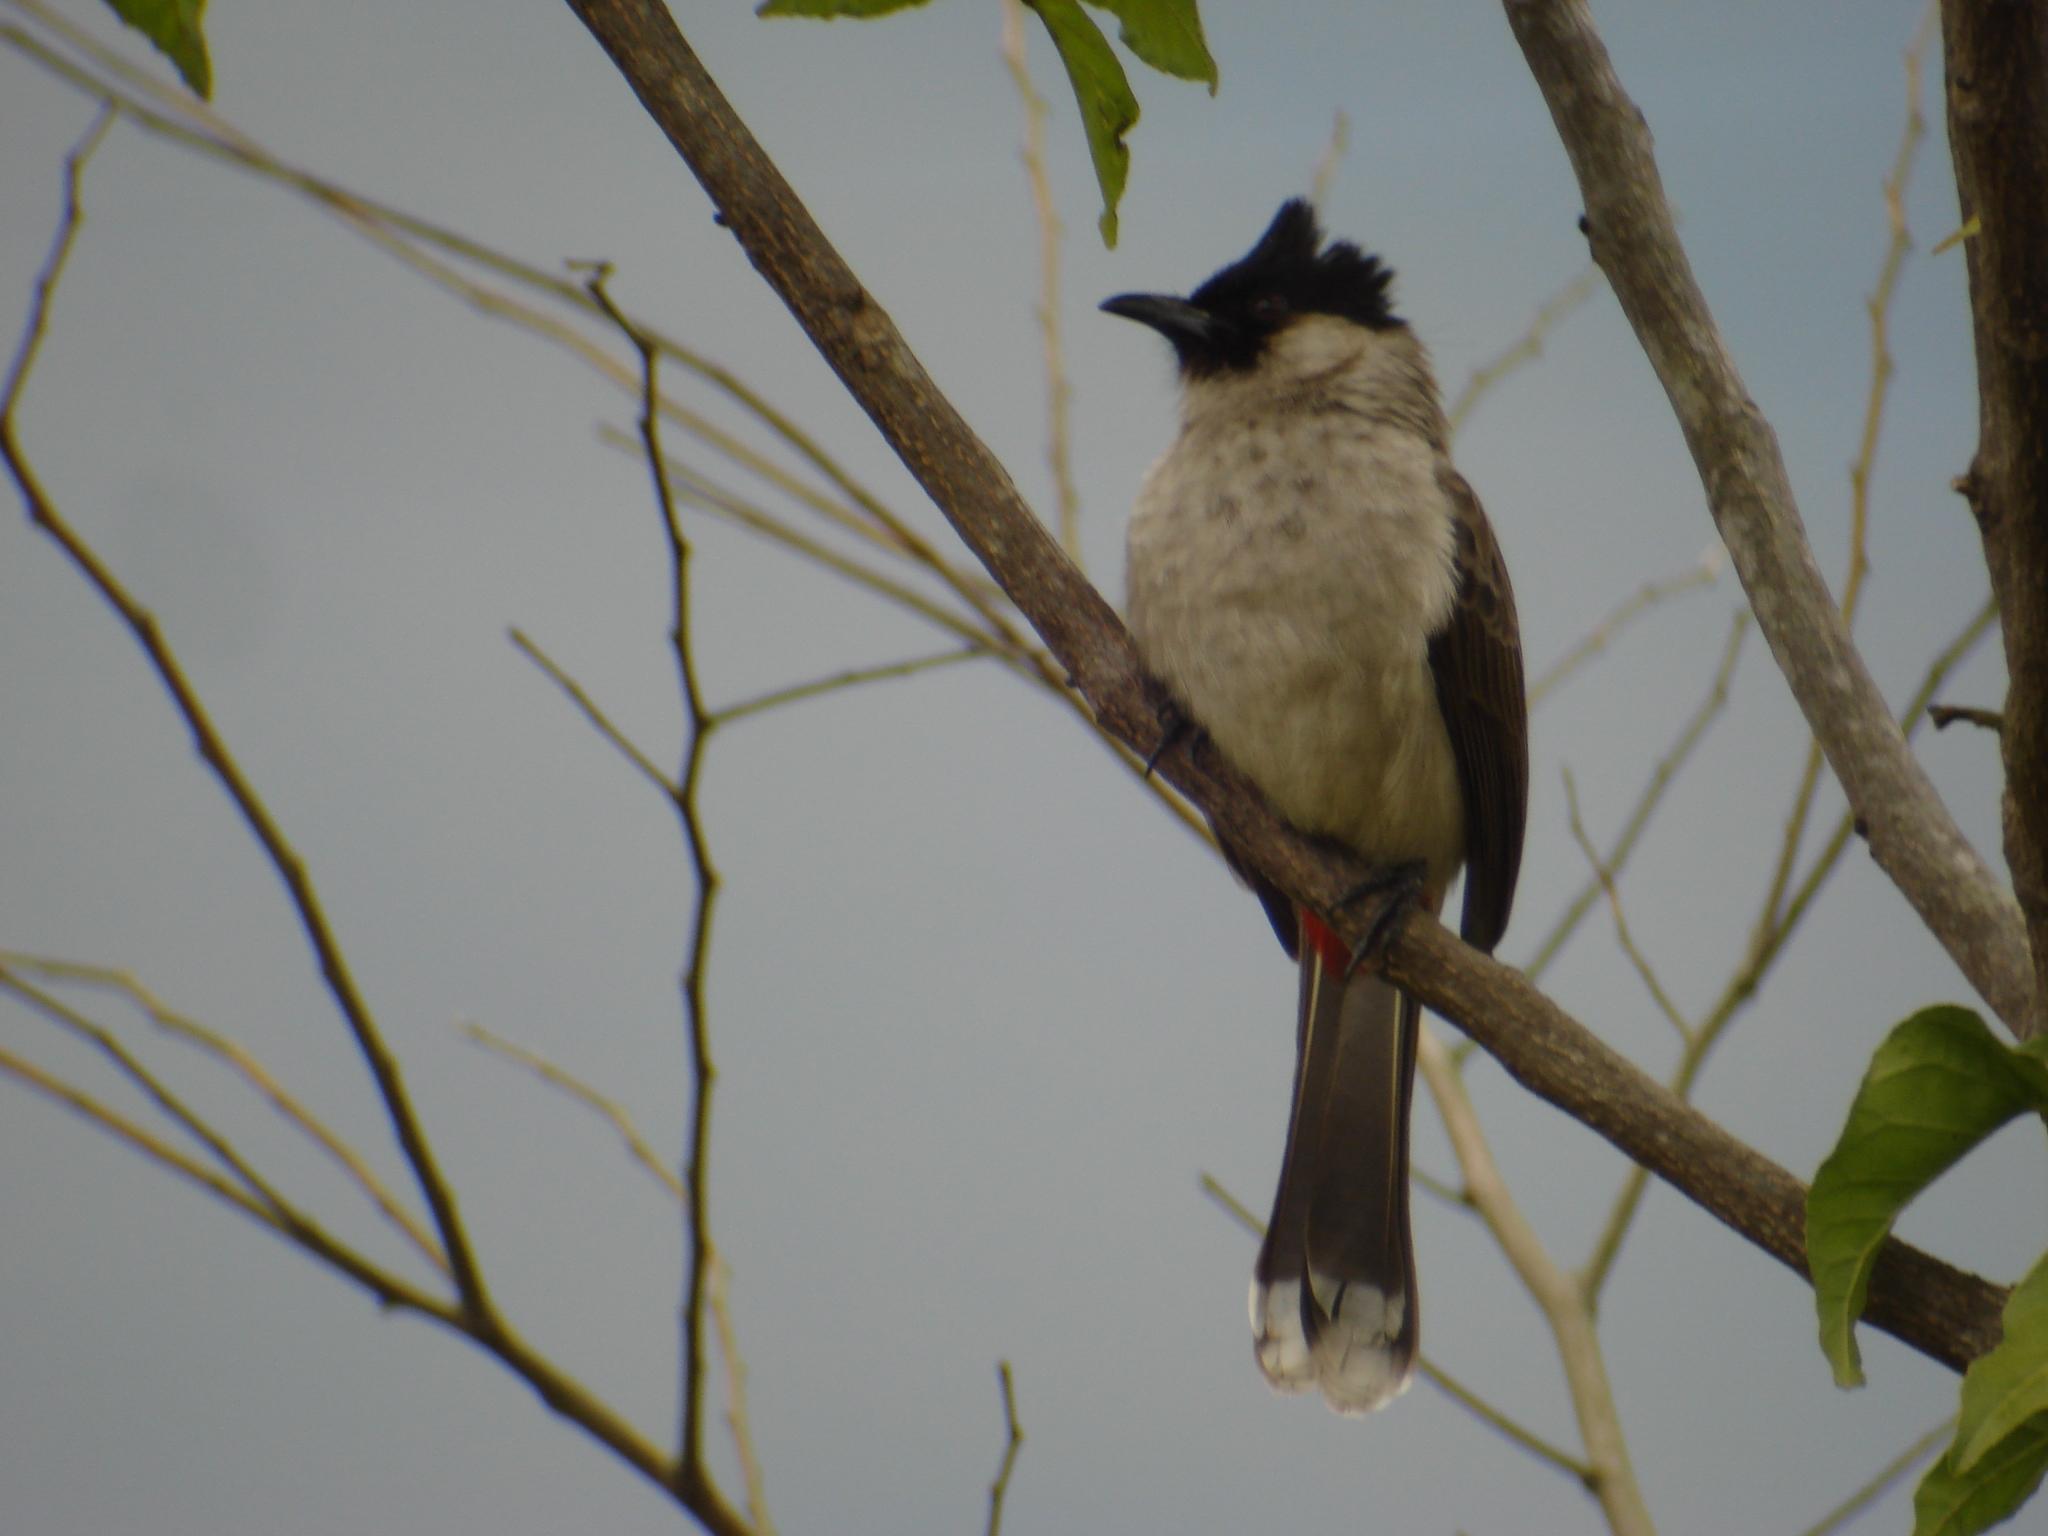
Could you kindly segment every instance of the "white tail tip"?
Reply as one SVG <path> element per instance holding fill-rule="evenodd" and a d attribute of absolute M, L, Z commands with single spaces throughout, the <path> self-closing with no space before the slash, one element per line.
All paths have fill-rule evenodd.
<path fill-rule="evenodd" d="M 1276 1391 L 1299 1392 L 1318 1387 L 1332 1410 L 1352 1417 L 1376 1411 L 1400 1395 L 1411 1384 L 1415 1361 L 1401 1339 L 1407 1306 L 1406 1296 L 1389 1297 L 1377 1286 L 1311 1274 L 1313 1322 L 1304 1315 L 1301 1281 L 1287 1280 L 1264 1286 L 1254 1280 L 1250 1295 L 1250 1314 L 1259 1366 Z"/>

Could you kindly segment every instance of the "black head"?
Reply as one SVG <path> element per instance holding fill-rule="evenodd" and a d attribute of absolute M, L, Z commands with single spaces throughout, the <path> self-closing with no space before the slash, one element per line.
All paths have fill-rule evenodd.
<path fill-rule="evenodd" d="M 1251 368 L 1257 362 L 1268 340 L 1297 315 L 1318 314 L 1340 317 L 1377 330 L 1402 325 L 1389 309 L 1388 290 L 1393 274 L 1376 258 L 1341 240 L 1325 247 L 1313 210 L 1304 199 L 1286 202 L 1249 254 L 1214 274 L 1185 300 L 1165 295 L 1124 294 L 1105 301 L 1102 309 L 1156 328 L 1173 344 L 1183 372 L 1198 375 Z"/>

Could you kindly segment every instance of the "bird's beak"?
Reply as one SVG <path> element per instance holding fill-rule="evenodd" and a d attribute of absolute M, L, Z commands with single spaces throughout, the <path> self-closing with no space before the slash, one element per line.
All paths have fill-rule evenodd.
<path fill-rule="evenodd" d="M 1139 322 L 1161 333 L 1178 348 L 1190 345 L 1202 350 L 1217 347 L 1225 340 L 1220 322 L 1207 311 L 1181 298 L 1169 295 L 1123 294 L 1106 300 L 1099 306 L 1103 311 Z"/>

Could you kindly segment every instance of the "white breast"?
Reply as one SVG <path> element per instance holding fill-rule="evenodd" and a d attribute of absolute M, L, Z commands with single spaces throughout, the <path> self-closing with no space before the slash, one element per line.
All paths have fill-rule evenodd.
<path fill-rule="evenodd" d="M 1341 368 L 1314 370 L 1327 387 L 1305 395 L 1256 389 L 1257 377 L 1197 381 L 1189 393 L 1182 434 L 1146 478 L 1129 528 L 1129 619 L 1142 658 L 1228 758 L 1255 781 L 1283 815 L 1305 831 L 1333 837 L 1378 863 L 1425 859 L 1440 890 L 1463 857 L 1462 799 L 1427 660 L 1427 637 L 1443 627 L 1455 597 L 1455 525 L 1436 478 L 1440 452 L 1428 438 L 1357 397 Z M 1305 341 L 1319 348 L 1370 336 L 1349 326 Z"/>

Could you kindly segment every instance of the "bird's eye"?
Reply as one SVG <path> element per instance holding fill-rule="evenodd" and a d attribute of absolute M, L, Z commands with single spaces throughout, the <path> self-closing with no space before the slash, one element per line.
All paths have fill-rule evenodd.
<path fill-rule="evenodd" d="M 1288 312 L 1288 302 L 1282 294 L 1268 292 L 1255 298 L 1250 307 L 1250 313 L 1255 320 L 1268 325 L 1284 318 Z"/>

